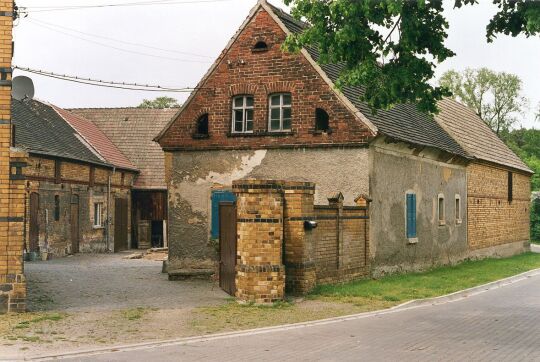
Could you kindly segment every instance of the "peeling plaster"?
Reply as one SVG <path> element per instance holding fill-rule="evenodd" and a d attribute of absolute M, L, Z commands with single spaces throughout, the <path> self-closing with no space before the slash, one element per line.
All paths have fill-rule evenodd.
<path fill-rule="evenodd" d="M 252 172 L 254 168 L 260 165 L 266 156 L 268 150 L 257 150 L 245 155 L 235 155 L 231 157 L 232 161 L 237 161 L 226 165 L 227 162 L 222 162 L 221 166 L 232 166 L 233 168 L 228 170 L 210 171 L 205 175 L 193 180 L 193 173 L 191 175 L 185 175 L 180 183 L 172 183 L 170 191 L 170 200 L 173 207 L 177 205 L 181 198 L 188 202 L 191 206 L 193 211 L 207 216 L 209 192 L 214 185 L 230 186 L 234 180 L 240 179 L 246 177 Z M 202 168 L 195 166 L 199 170 Z"/>

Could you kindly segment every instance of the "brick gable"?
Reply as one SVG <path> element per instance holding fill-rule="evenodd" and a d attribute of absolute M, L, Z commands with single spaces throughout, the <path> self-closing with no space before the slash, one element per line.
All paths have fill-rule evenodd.
<path fill-rule="evenodd" d="M 343 104 L 335 93 L 307 59 L 301 54 L 292 54 L 282 51 L 281 46 L 286 37 L 286 33 L 266 10 L 260 7 L 222 56 L 213 70 L 201 84 L 177 117 L 159 138 L 159 143 L 165 150 L 244 149 L 292 147 L 365 145 L 373 135 L 369 128 L 364 124 Z M 292 94 L 292 131 L 280 134 L 268 134 L 268 100 L 269 94 L 287 92 Z M 249 94 L 254 96 L 254 133 L 250 135 L 231 135 L 232 96 Z M 315 108 L 323 108 L 329 115 L 332 132 L 328 134 L 315 132 Z M 209 115 L 209 138 L 195 138 L 197 118 L 206 113 Z M 265 41 L 269 48 L 265 51 L 254 51 L 253 47 L 259 41 Z"/>

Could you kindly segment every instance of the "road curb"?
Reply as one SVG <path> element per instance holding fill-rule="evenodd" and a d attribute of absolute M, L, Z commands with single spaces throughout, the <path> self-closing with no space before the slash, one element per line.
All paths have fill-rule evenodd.
<path fill-rule="evenodd" d="M 449 303 L 466 299 L 470 297 L 519 282 L 535 276 L 540 275 L 540 268 L 510 277 L 453 293 L 444 296 L 410 301 L 388 309 L 362 313 L 351 315 L 306 322 L 253 329 L 241 331 L 230 332 L 201 336 L 190 337 L 154 342 L 150 342 L 92 349 L 69 352 L 61 354 L 45 355 L 24 358 L 19 360 L 41 361 L 58 360 L 79 357 L 85 357 L 110 353 L 147 349 L 161 347 L 180 345 L 185 345 L 202 342 L 245 336 L 264 334 L 279 331 L 283 331 L 355 320 L 405 311 L 418 308 Z"/>

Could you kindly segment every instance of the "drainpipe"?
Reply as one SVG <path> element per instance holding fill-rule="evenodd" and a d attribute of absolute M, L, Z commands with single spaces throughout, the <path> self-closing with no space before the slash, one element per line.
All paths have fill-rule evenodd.
<path fill-rule="evenodd" d="M 106 234 L 107 248 L 109 252 L 114 252 L 113 249 L 110 244 L 110 238 L 111 240 L 110 234 L 111 214 L 110 215 L 111 199 L 111 180 L 116 171 L 116 167 L 113 167 L 113 170 L 112 175 L 108 176 L 108 180 L 107 201 L 107 225 Z"/>

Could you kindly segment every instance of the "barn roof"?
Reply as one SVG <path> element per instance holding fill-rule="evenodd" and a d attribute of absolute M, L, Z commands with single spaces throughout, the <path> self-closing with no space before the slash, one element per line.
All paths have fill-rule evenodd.
<path fill-rule="evenodd" d="M 13 99 L 11 108 L 12 110 L 12 122 L 15 127 L 15 145 L 31 153 L 52 157 L 56 157 L 80 161 L 103 166 L 112 167 L 109 163 L 87 144 L 80 136 L 56 111 L 52 106 L 40 101 L 31 99 L 19 100 Z"/>
<path fill-rule="evenodd" d="M 161 148 L 153 139 L 174 115 L 178 112 L 178 108 L 166 109 L 118 108 L 78 108 L 70 111 L 93 122 L 112 142 L 125 155 L 133 162 L 140 171 L 133 187 L 141 189 L 166 189 L 164 162 L 164 153 Z"/>

